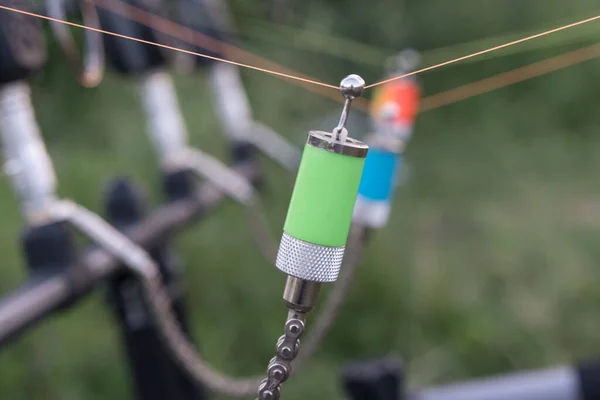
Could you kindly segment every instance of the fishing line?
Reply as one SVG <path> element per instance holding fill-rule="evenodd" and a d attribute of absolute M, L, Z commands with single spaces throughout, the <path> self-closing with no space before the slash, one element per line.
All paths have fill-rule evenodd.
<path fill-rule="evenodd" d="M 225 52 L 230 56 L 253 61 L 257 64 L 269 65 L 280 70 L 286 70 L 286 73 L 300 76 L 312 80 L 316 79 L 290 70 L 264 58 L 230 44 L 211 37 L 188 27 L 183 26 L 157 15 L 123 2 L 122 0 L 90 0 L 95 4 L 110 11 L 150 27 L 155 30 L 186 42 L 209 50 L 213 52 Z M 515 83 L 512 81 L 504 83 L 504 80 L 509 78 L 518 71 L 502 73 L 497 77 L 488 78 L 462 87 L 450 90 L 424 98 L 422 102 L 421 111 L 426 111 L 496 89 Z M 336 101 L 340 101 L 340 97 L 329 91 L 304 85 L 302 86 L 309 89 L 316 89 L 316 93 L 323 95 Z M 354 106 L 365 112 L 369 112 L 369 101 L 363 97 L 356 100 Z M 540 63 L 552 63 L 553 59 L 548 59 Z M 465 95 L 463 90 L 467 90 L 473 94 Z M 461 98 L 456 97 L 460 90 L 462 94 Z M 493 87 L 486 89 L 492 83 Z M 485 89 L 479 86 L 485 84 Z M 494 79 L 493 83 L 487 81 Z M 536 64 L 536 68 L 542 66 Z M 522 72 L 527 73 L 529 69 Z M 503 82 L 501 86 L 499 82 Z"/>
<path fill-rule="evenodd" d="M 197 52 L 183 49 L 133 37 L 101 29 L 90 27 L 72 22 L 60 20 L 43 15 L 6 6 L 0 5 L 1 9 L 72 26 L 83 29 L 87 29 L 109 35 L 167 49 L 227 63 L 277 76 L 331 89 L 338 89 L 338 87 L 333 85 L 315 80 L 302 77 L 252 65 L 234 61 Z M 387 79 L 365 86 L 366 89 L 370 88 L 410 76 L 429 71 L 498 50 L 531 40 L 578 26 L 600 19 L 600 15 L 589 18 L 520 39 L 484 50 L 480 51 L 437 64 L 406 74 Z M 154 21 L 160 20 L 158 17 L 151 14 Z M 93 2 L 100 6 L 105 6 L 95 1 Z M 200 33 L 190 29 L 191 32 Z"/>
<path fill-rule="evenodd" d="M 437 64 L 409 73 L 387 79 L 365 86 L 366 89 L 404 78 L 410 76 L 418 74 L 445 66 L 482 55 L 528 41 L 534 39 L 571 28 L 591 22 L 600 19 L 600 15 L 593 17 L 546 31 L 513 41 L 470 54 L 444 62 Z"/>
<path fill-rule="evenodd" d="M 600 43 L 585 47 L 518 68 L 487 78 L 436 94 L 426 97 L 422 99 L 420 112 L 430 111 L 446 105 L 452 104 L 463 100 L 533 78 L 596 58 L 600 56 Z"/>
<path fill-rule="evenodd" d="M 213 49 L 217 46 L 222 50 L 228 51 L 232 55 L 236 54 L 240 57 L 251 58 L 262 63 L 277 64 L 229 44 L 217 40 L 194 30 L 121 2 L 117 5 L 109 3 L 105 0 L 91 0 L 98 6 L 127 17 L 188 43 L 193 40 L 192 44 L 206 48 Z M 514 74 L 520 75 L 529 73 L 531 68 L 540 68 L 542 63 L 556 61 L 560 64 L 553 67 L 549 65 L 539 71 L 539 75 L 574 64 L 577 62 L 565 63 L 561 55 L 551 59 L 489 78 L 423 99 L 424 107 L 421 111 L 426 111 L 492 90 L 527 79 L 529 76 L 522 75 L 522 79 L 516 79 Z M 35 13 L 0 5 L 1 9 L 97 32 L 192 55 L 227 63 L 308 84 L 329 89 L 337 89 L 339 87 L 310 78 L 261 67 L 162 44 L 54 18 Z M 380 81 L 365 87 L 365 89 L 374 87 L 410 76 L 415 75 L 505 48 L 600 19 L 599 15 L 520 39 L 434 65 L 406 74 Z M 368 111 L 368 103 L 364 98 L 362 102 L 357 102 L 356 106 L 364 111 Z M 321 94 L 338 101 L 338 96 L 328 91 L 318 91 Z M 471 94 L 466 96 L 464 90 L 471 90 Z M 588 55 L 583 61 L 596 57 Z M 451 96 L 442 101 L 442 96 Z M 574 52 L 565 54 L 565 58 L 572 54 Z M 126 12 L 128 8 L 132 15 Z"/>
<path fill-rule="evenodd" d="M 311 84 L 338 90 L 337 86 L 305 78 L 271 70 L 222 58 L 201 53 L 182 49 L 175 47 L 158 43 L 137 38 L 101 29 L 89 27 L 84 25 L 45 16 L 40 14 L 0 5 L 0 9 L 15 12 L 26 15 L 79 28 L 86 29 L 113 36 L 138 42 L 163 48 L 213 60 L 227 63 L 277 76 L 289 79 L 300 81 Z"/>
<path fill-rule="evenodd" d="M 219 40 L 188 27 L 176 23 L 170 20 L 131 5 L 121 1 L 109 0 L 91 0 L 95 5 L 128 19 L 149 27 L 157 31 L 185 42 L 208 50 L 214 53 L 220 53 L 231 58 L 236 58 L 249 64 L 261 65 L 267 69 L 277 70 L 288 75 L 297 76 L 305 80 L 292 80 L 291 82 L 300 83 L 303 88 L 338 102 L 344 102 L 338 94 L 329 90 L 333 85 L 314 86 L 306 83 L 318 80 L 305 74 L 299 73 L 276 63 L 230 44 Z M 357 103 L 364 111 L 368 110 L 368 105 L 366 99 L 362 98 Z"/>

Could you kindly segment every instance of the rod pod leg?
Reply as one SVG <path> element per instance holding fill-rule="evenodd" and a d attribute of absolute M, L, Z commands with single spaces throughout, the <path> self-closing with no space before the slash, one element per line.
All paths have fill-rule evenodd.
<path fill-rule="evenodd" d="M 145 302 L 139 282 L 136 278 L 128 274 L 122 274 L 110 282 L 108 292 L 109 301 L 121 328 L 124 344 L 134 381 L 136 398 L 142 400 L 201 400 L 206 398 L 204 392 L 195 385 L 170 357 L 152 320 L 151 312 Z M 140 191 L 125 179 L 117 179 L 110 185 L 106 199 L 107 216 L 110 222 L 119 229 L 138 222 L 145 216 L 145 205 Z M 164 282 L 170 293 L 174 314 L 185 332 L 189 333 L 183 294 L 183 283 L 181 277 L 181 266 L 170 250 L 167 242 L 163 241 L 150 249 L 149 253 L 158 265 Z"/>

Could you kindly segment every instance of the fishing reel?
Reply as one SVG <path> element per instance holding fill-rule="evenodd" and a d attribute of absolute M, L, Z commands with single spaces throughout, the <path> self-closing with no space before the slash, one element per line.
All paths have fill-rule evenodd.
<path fill-rule="evenodd" d="M 103 36 L 101 33 L 93 30 L 86 29 L 84 33 L 85 37 L 83 55 L 81 56 L 76 43 L 67 25 L 58 22 L 50 21 L 50 26 L 53 33 L 59 44 L 61 51 L 67 59 L 71 68 L 75 74 L 80 85 L 90 88 L 95 87 L 101 82 L 104 74 L 104 59 Z M 95 6 L 91 0 L 77 0 L 69 10 L 66 0 L 46 0 L 46 12 L 48 16 L 55 19 L 64 21 L 68 20 L 69 11 L 77 10 L 81 16 L 84 25 L 96 29 L 100 29 L 100 23 L 98 14 Z"/>

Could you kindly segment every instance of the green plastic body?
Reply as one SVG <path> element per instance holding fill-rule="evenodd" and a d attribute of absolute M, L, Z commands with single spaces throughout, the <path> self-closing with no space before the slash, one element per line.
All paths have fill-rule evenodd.
<path fill-rule="evenodd" d="M 283 231 L 294 238 L 322 246 L 337 247 L 345 246 L 352 218 L 353 210 L 360 182 L 365 159 L 335 153 L 306 144 L 304 150 Z"/>

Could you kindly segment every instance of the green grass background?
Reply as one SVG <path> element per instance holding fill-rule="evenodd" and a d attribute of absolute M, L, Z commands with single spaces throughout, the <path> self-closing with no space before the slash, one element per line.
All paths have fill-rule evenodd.
<path fill-rule="evenodd" d="M 600 304 L 600 131 L 599 60 L 592 61 L 420 115 L 407 158 L 412 166 L 411 180 L 399 190 L 389 225 L 375 234 L 345 307 L 321 351 L 308 368 L 284 386 L 287 400 L 342 398 L 338 375 L 346 361 L 395 353 L 405 357 L 412 384 L 430 384 L 569 362 L 599 354 Z M 268 13 L 262 3 L 240 0 L 231 3 L 247 49 L 331 83 L 350 72 L 362 73 L 369 83 L 381 77 L 380 67 L 360 61 L 365 50 L 357 47 L 350 62 L 321 51 L 321 41 L 295 42 L 306 31 L 365 43 L 385 55 L 409 45 L 426 51 L 450 47 L 439 54 L 450 57 L 481 49 L 478 41 L 548 28 L 599 13 L 596 1 L 521 0 L 485 1 L 460 0 L 396 1 L 307 1 L 296 5 L 291 24 L 298 32 L 259 38 L 257 27 L 263 26 Z M 177 239 L 174 244 L 185 263 L 189 305 L 192 311 L 194 335 L 207 359 L 215 366 L 238 375 L 261 373 L 272 355 L 274 342 L 280 334 L 285 313 L 280 297 L 285 278 L 260 257 L 238 207 L 230 203 Z M 112 177 L 124 174 L 144 183 L 155 205 L 160 202 L 156 159 L 144 135 L 145 128 L 134 81 L 111 73 L 97 90 L 77 88 L 53 44 L 49 64 L 32 82 L 37 115 L 60 182 L 60 193 L 92 209 L 101 211 L 103 188 Z M 0 399 L 130 399 L 131 387 L 116 328 L 100 290 L 69 310 L 40 324 L 0 353 Z M 323 128 L 323 116 L 339 113 L 339 105 L 276 78 L 250 71 L 242 72 L 256 116 L 300 146 L 308 129 Z M 480 60 L 423 74 L 424 93 L 431 94 L 595 42 L 600 29 L 597 22 L 563 39 L 560 33 L 540 40 L 523 51 L 501 53 Z M 214 111 L 204 73 L 174 77 L 192 143 L 225 159 L 226 144 Z M 17 241 L 23 223 L 7 180 L 0 181 L 0 253 L 2 257 L 0 295 L 8 293 L 27 278 Z M 280 231 L 290 194 L 289 174 L 265 158 L 267 185 L 263 200 L 273 230 Z M 349 45 L 333 41 L 327 45 L 336 49 Z M 268 24 L 274 33 L 283 28 Z"/>

